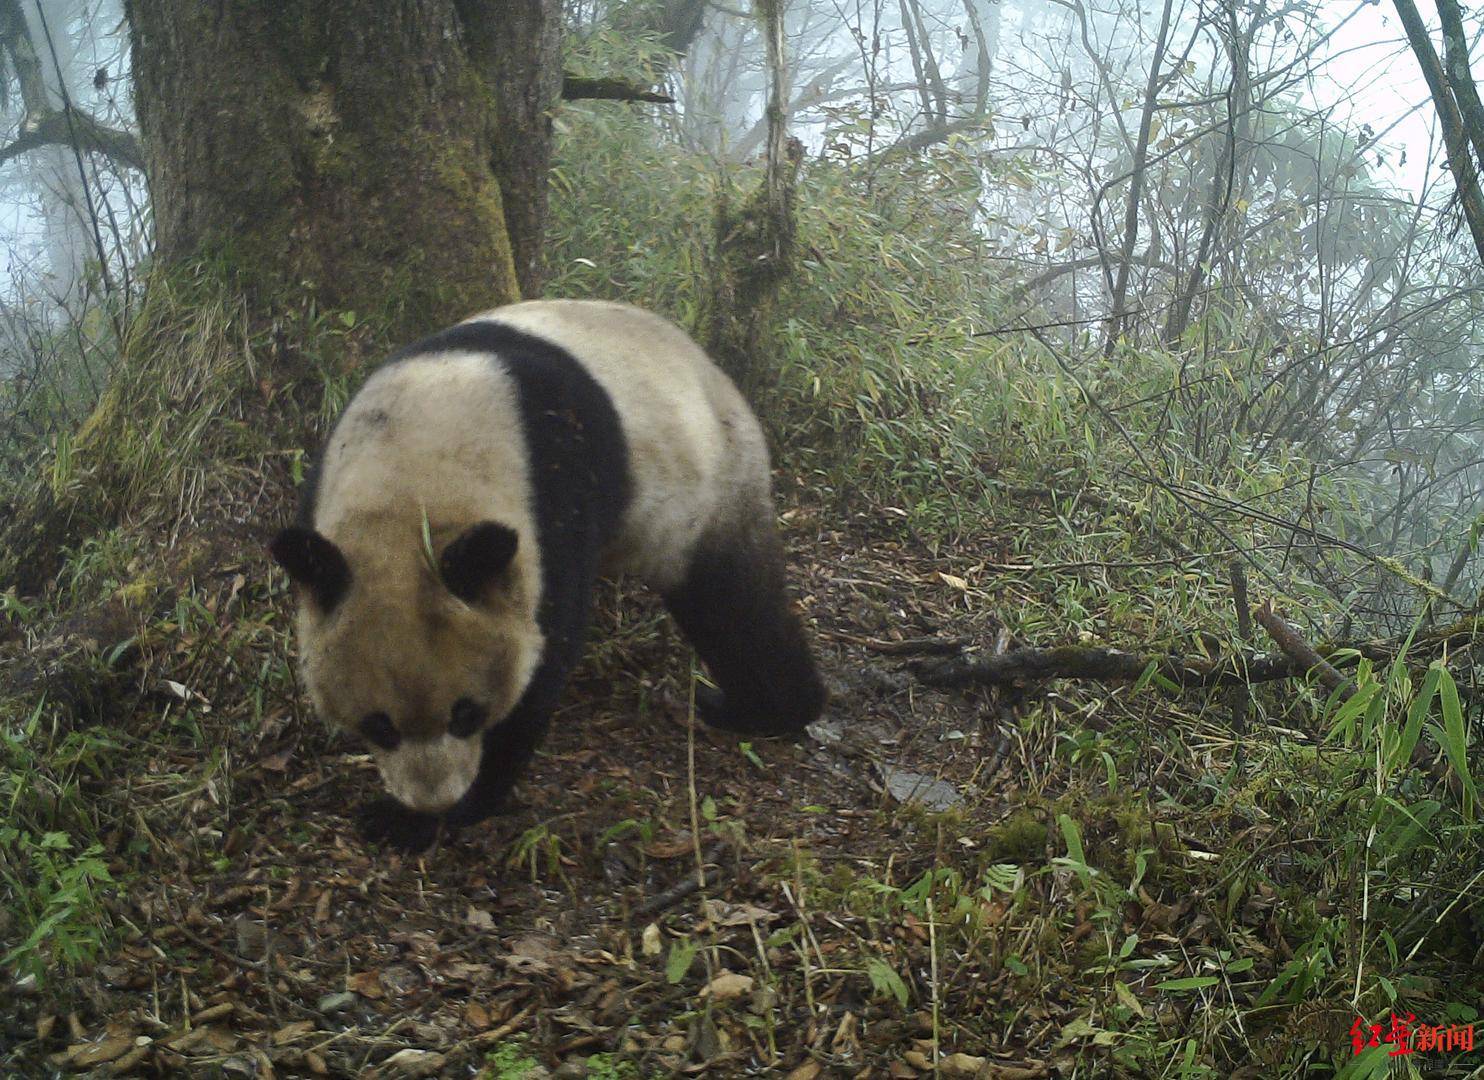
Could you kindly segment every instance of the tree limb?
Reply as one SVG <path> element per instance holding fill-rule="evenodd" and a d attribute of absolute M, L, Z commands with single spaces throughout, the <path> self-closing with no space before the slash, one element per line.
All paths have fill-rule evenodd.
<path fill-rule="evenodd" d="M 1458 101 L 1421 16 L 1412 0 L 1393 0 L 1404 27 L 1409 43 L 1427 82 L 1436 110 L 1444 139 L 1447 162 L 1455 180 L 1460 205 L 1480 258 L 1484 262 L 1484 193 L 1480 190 L 1477 167 L 1470 157 L 1468 135 Z"/>
<path fill-rule="evenodd" d="M 136 137 L 130 132 L 105 126 L 84 113 L 74 108 L 70 126 L 66 113 L 61 110 L 48 111 L 33 123 L 28 124 L 17 138 L 0 150 L 0 166 L 24 153 L 49 145 L 75 146 L 79 150 L 100 152 L 115 162 L 143 172 L 145 168 L 143 153 Z"/>
<path fill-rule="evenodd" d="M 1184 689 L 1250 684 L 1304 677 L 1315 667 L 1328 686 L 1347 682 L 1337 668 L 1355 663 L 1362 657 L 1377 663 L 1389 662 L 1401 653 L 1404 643 L 1387 641 L 1321 645 L 1311 648 L 1289 629 L 1281 655 L 1229 656 L 1214 659 L 1173 656 L 1141 655 L 1113 649 L 1070 646 L 1018 649 L 998 655 L 922 662 L 912 667 L 921 682 L 937 687 L 958 688 L 974 685 L 1009 686 L 1027 680 L 1067 678 L 1109 682 L 1132 682 L 1142 677 L 1152 664 L 1159 677 Z M 1484 631 L 1484 617 L 1470 617 L 1412 642 L 1409 655 L 1424 655 L 1475 637 Z"/>
<path fill-rule="evenodd" d="M 675 99 L 671 96 L 644 88 L 619 79 L 605 78 L 590 78 L 563 74 L 561 96 L 563 100 L 580 100 L 584 99 L 638 101 L 657 103 L 673 103 Z"/>
<path fill-rule="evenodd" d="M 1294 664 L 1313 674 L 1332 691 L 1339 691 L 1348 699 L 1354 692 L 1353 684 L 1325 659 L 1280 616 L 1274 611 L 1270 599 L 1254 612 L 1254 616 Z"/>

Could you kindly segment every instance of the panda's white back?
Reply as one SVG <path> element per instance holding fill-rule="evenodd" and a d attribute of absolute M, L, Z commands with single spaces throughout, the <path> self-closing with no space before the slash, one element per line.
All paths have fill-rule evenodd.
<path fill-rule="evenodd" d="M 494 321 L 559 345 L 576 358 L 611 398 L 626 439 L 633 492 L 619 537 L 610 551 L 607 570 L 633 572 L 653 586 L 664 590 L 679 583 L 694 544 L 704 532 L 769 511 L 767 445 L 753 415 L 734 385 L 681 329 L 661 317 L 629 305 L 599 301 L 555 300 L 523 302 L 476 316 L 478 321 Z"/>

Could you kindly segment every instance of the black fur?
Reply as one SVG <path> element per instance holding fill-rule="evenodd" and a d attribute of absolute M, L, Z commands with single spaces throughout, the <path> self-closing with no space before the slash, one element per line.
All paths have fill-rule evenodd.
<path fill-rule="evenodd" d="M 269 544 L 269 551 L 294 582 L 307 589 L 315 604 L 326 614 L 333 610 L 348 589 L 350 582 L 350 570 L 344 556 L 336 546 L 311 528 L 295 525 L 281 530 Z"/>
<path fill-rule="evenodd" d="M 497 323 L 472 322 L 451 328 L 401 354 L 404 362 L 416 362 L 416 357 L 451 350 L 482 352 L 510 373 L 516 385 L 534 489 L 538 548 L 543 554 L 542 597 L 537 619 L 547 645 L 529 687 L 509 717 L 485 730 L 480 771 L 469 792 L 445 817 L 449 827 L 466 826 L 498 812 L 517 778 L 543 738 L 567 678 L 580 656 L 590 619 L 593 592 L 602 551 L 615 534 L 628 503 L 631 486 L 626 442 L 610 396 L 565 349 Z"/>
<path fill-rule="evenodd" d="M 728 536 L 702 540 L 683 585 L 664 596 L 668 607 L 720 689 L 698 688 L 698 706 L 707 724 L 744 734 L 772 736 L 796 733 L 820 717 L 826 695 L 801 624 L 786 596 L 782 546 L 769 521 Z"/>
<path fill-rule="evenodd" d="M 547 645 L 529 687 L 508 717 L 484 730 L 480 770 L 467 794 L 441 818 L 445 828 L 456 829 L 500 812 L 518 776 L 545 735 L 552 712 L 584 645 L 601 554 L 616 532 L 629 502 L 632 483 L 624 431 L 609 395 L 569 352 L 544 340 L 496 323 L 471 321 L 401 351 L 388 362 L 409 363 L 450 350 L 480 353 L 509 372 L 516 386 L 535 499 L 534 515 L 543 570 L 538 621 Z M 685 581 L 664 599 L 721 689 L 700 695 L 704 719 L 716 726 L 757 736 L 798 732 L 819 716 L 826 697 L 800 622 L 788 603 L 784 582 L 782 547 L 770 521 L 760 521 L 708 537 L 696 553 Z M 514 555 L 514 545 L 487 523 L 475 526 L 445 551 L 441 572 L 455 594 L 472 596 Z M 407 809 L 387 796 L 373 802 L 360 817 L 365 835 L 414 851 L 427 847 L 436 837 L 440 817 Z M 316 465 L 305 488 L 300 521 L 312 523 L 320 482 Z"/>
<path fill-rule="evenodd" d="M 518 534 L 508 527 L 492 522 L 483 522 L 468 528 L 445 548 L 438 563 L 440 575 L 448 590 L 467 604 L 475 603 L 490 584 L 507 569 L 517 550 Z"/>
<path fill-rule="evenodd" d="M 362 736 L 385 751 L 394 749 L 400 744 L 402 736 L 385 712 L 374 712 L 364 717 L 359 724 L 359 730 Z"/>
<path fill-rule="evenodd" d="M 468 738 L 477 732 L 483 725 L 487 717 L 488 709 L 467 698 L 459 698 L 452 707 L 448 727 L 449 734 L 459 738 Z"/>

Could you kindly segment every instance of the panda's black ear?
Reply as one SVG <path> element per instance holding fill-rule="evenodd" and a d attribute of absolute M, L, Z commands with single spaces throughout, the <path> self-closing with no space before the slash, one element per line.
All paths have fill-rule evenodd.
<path fill-rule="evenodd" d="M 348 564 L 337 546 L 314 530 L 298 526 L 291 526 L 280 531 L 268 545 L 268 550 L 294 583 L 304 588 L 317 606 L 326 613 L 332 610 L 343 596 L 349 585 L 351 576 Z"/>
<path fill-rule="evenodd" d="M 509 567 L 518 547 L 518 535 L 514 530 L 494 522 L 482 522 L 468 528 L 444 549 L 439 562 L 439 571 L 445 586 L 464 603 L 474 603 L 483 595 L 488 586 Z"/>

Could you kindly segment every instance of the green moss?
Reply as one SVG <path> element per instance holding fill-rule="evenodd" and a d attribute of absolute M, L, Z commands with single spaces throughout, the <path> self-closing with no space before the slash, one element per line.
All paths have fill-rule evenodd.
<path fill-rule="evenodd" d="M 1049 829 L 1040 811 L 1027 809 L 1015 813 L 989 830 L 984 842 L 984 854 L 988 863 L 1015 863 L 1023 865 L 1041 863 L 1045 858 Z"/>

